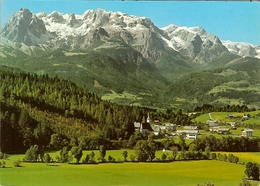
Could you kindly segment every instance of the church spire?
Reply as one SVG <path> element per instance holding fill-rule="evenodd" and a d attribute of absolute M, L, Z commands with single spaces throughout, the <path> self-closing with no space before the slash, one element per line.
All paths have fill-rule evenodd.
<path fill-rule="evenodd" d="M 151 124 L 149 125 L 152 126 L 152 120 L 149 115 L 149 111 L 148 113 L 147 119 L 147 123 Z"/>

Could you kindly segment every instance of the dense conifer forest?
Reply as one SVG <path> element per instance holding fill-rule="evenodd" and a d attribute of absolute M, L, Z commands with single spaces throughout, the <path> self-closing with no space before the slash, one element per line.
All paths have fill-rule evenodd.
<path fill-rule="evenodd" d="M 81 137 L 95 138 L 95 144 L 88 148 L 93 148 L 97 147 L 105 141 L 123 139 L 129 139 L 134 132 L 134 121 L 141 121 L 147 117 L 147 113 L 150 112 L 152 117 L 164 120 L 170 119 L 173 122 L 190 123 L 190 118 L 186 115 L 182 113 L 181 108 L 175 112 L 170 110 L 166 113 L 157 112 L 153 109 L 143 107 L 118 105 L 107 101 L 101 100 L 96 94 L 89 92 L 85 89 L 77 86 L 72 82 L 56 77 L 50 77 L 47 75 L 39 75 L 20 72 L 14 72 L 7 69 L 1 69 L 1 87 L 0 91 L 1 109 L 1 149 L 5 152 L 12 152 L 23 151 L 32 145 L 37 144 L 41 146 L 48 146 L 51 140 L 52 135 L 57 135 L 60 142 L 59 147 L 51 146 L 54 148 L 59 148 L 69 143 L 72 138 L 78 139 Z"/>

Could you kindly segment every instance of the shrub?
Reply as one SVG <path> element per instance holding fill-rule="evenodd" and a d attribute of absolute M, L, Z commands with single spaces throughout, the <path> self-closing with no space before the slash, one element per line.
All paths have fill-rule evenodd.
<path fill-rule="evenodd" d="M 246 170 L 244 172 L 248 177 L 248 178 L 252 177 L 254 180 L 258 180 L 259 178 L 259 168 L 257 164 L 256 163 L 248 162 L 246 165 Z"/>
<path fill-rule="evenodd" d="M 212 152 L 214 153 L 210 153 L 210 159 L 215 160 L 216 160 L 217 156 L 216 153 Z"/>
<path fill-rule="evenodd" d="M 44 157 L 44 162 L 48 164 L 49 162 L 50 164 L 51 158 L 49 154 L 45 154 Z"/>
<path fill-rule="evenodd" d="M 2 160 L 0 163 L 0 167 L 3 168 L 5 168 L 6 162 Z"/>
<path fill-rule="evenodd" d="M 21 162 L 17 160 L 14 160 L 13 163 L 15 167 L 21 167 Z"/>
<path fill-rule="evenodd" d="M 131 154 L 130 157 L 130 161 L 133 162 L 135 161 L 135 156 Z"/>
<path fill-rule="evenodd" d="M 113 158 L 110 154 L 108 157 L 108 161 L 111 162 L 115 162 L 115 158 Z"/>
<path fill-rule="evenodd" d="M 162 161 L 165 161 L 167 158 L 167 156 L 164 152 L 161 157 Z"/>

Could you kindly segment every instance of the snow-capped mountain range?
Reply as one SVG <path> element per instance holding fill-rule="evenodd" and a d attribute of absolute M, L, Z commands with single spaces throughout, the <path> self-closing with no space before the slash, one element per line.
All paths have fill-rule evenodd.
<path fill-rule="evenodd" d="M 88 10 L 81 15 L 60 13 L 55 11 L 49 14 L 42 12 L 35 14 L 31 13 L 28 9 L 22 9 L 13 15 L 11 19 L 1 29 L 1 44 L 4 45 L 8 44 L 14 46 L 11 42 L 22 43 L 25 53 L 32 53 L 32 47 L 39 46 L 43 49 L 50 47 L 58 47 L 70 50 L 83 50 L 89 47 L 96 40 L 102 36 L 108 36 L 115 39 L 119 38 L 132 47 L 143 54 L 144 57 L 155 60 L 159 56 L 153 51 L 158 50 L 167 50 L 172 49 L 182 54 L 191 58 L 194 62 L 201 63 L 205 63 L 212 60 L 224 52 L 229 52 L 244 57 L 248 56 L 253 57 L 260 58 L 260 46 L 256 46 L 246 43 L 240 43 L 228 41 L 222 41 L 216 36 L 212 34 L 208 34 L 202 27 L 179 27 L 174 25 L 170 25 L 164 28 L 159 28 L 154 25 L 150 19 L 143 17 L 132 16 L 119 12 L 112 12 L 101 9 L 95 10 Z"/>
<path fill-rule="evenodd" d="M 117 96 L 104 96 L 107 97 L 116 97 L 115 101 L 126 104 L 135 104 L 145 106 L 149 105 L 157 107 L 184 104 L 217 102 L 227 102 L 227 96 L 231 100 L 237 98 L 242 103 L 251 103 L 259 106 L 259 90 L 254 87 L 259 87 L 260 63 L 260 47 L 245 43 L 238 43 L 227 41 L 222 41 L 215 35 L 207 33 L 202 27 L 180 27 L 172 24 L 163 28 L 158 28 L 149 18 L 132 16 L 119 12 L 112 12 L 101 9 L 95 10 L 88 10 L 81 15 L 53 12 L 49 14 L 42 12 L 34 14 L 27 9 L 22 9 L 13 15 L 9 21 L 0 29 L 1 40 L 0 45 L 0 65 L 17 68 L 24 71 L 61 77 L 72 81 L 101 96 L 109 94 L 128 92 L 136 96 L 128 96 L 132 98 L 117 99 Z M 185 102 L 177 100 L 185 100 Z"/>

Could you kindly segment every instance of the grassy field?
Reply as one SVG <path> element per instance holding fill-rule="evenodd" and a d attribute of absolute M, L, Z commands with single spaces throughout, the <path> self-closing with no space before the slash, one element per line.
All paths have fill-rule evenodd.
<path fill-rule="evenodd" d="M 239 157 L 239 162 L 241 163 L 254 162 L 260 164 L 260 152 L 219 152 L 222 154 L 227 154 L 225 155 L 232 154 L 236 156 Z"/>
<path fill-rule="evenodd" d="M 238 185 L 244 176 L 244 166 L 237 164 L 233 164 L 225 162 L 215 161 L 188 161 L 168 163 L 118 163 L 110 164 L 88 165 L 56 164 L 52 166 L 47 166 L 46 164 L 36 163 L 23 163 L 21 168 L 13 167 L 12 162 L 7 160 L 7 168 L 3 169 L 0 169 L 1 181 L 1 185 L 36 186 L 46 185 L 50 186 L 55 185 L 55 186 L 62 185 L 75 185 L 79 186 L 84 185 L 89 185 L 93 186 L 98 185 L 143 185 L 141 186 L 152 185 L 177 185 L 194 186 L 200 183 L 210 182 L 216 185 Z"/>
<path fill-rule="evenodd" d="M 233 122 L 235 121 L 237 122 L 239 127 L 238 126 L 236 130 L 230 130 L 231 134 L 235 136 L 241 136 L 242 132 L 241 132 L 245 127 L 242 125 L 247 124 L 255 124 L 260 126 L 260 117 L 255 115 L 260 114 L 260 111 L 256 111 L 252 112 L 246 112 L 245 114 L 250 114 L 251 116 L 251 118 L 249 120 L 243 121 L 240 119 L 231 119 L 227 117 L 230 112 L 212 112 L 211 115 L 213 119 L 217 120 L 220 126 L 226 127 L 230 128 L 229 122 Z M 192 120 L 194 121 L 204 123 L 206 124 L 206 121 L 210 119 L 208 112 L 207 114 L 203 114 Z M 254 129 L 253 136 L 254 137 L 260 137 L 260 129 Z M 206 135 L 213 135 L 217 137 L 221 137 L 221 135 L 209 133 L 206 133 L 202 131 L 201 130 L 201 134 Z M 244 114 L 244 113 L 233 112 L 232 114 L 233 114 L 238 117 L 242 117 Z"/>
<path fill-rule="evenodd" d="M 224 122 L 222 123 L 236 121 L 240 123 L 257 124 L 259 124 L 260 126 L 260 117 L 253 118 L 253 116 L 254 116 L 260 113 L 260 111 L 254 111 L 252 112 L 241 113 L 235 112 L 231 112 L 233 113 L 227 112 L 212 112 L 211 114 L 212 118 L 218 120 L 220 122 Z M 245 114 L 250 114 L 251 116 L 252 117 L 248 120 L 242 122 L 240 118 L 239 120 L 231 119 L 227 118 L 228 114 L 233 114 L 238 117 L 241 116 L 241 117 Z M 203 114 L 195 118 L 194 121 L 206 123 L 206 121 L 210 119 L 209 114 L 208 116 L 208 112 L 207 114 Z"/>

